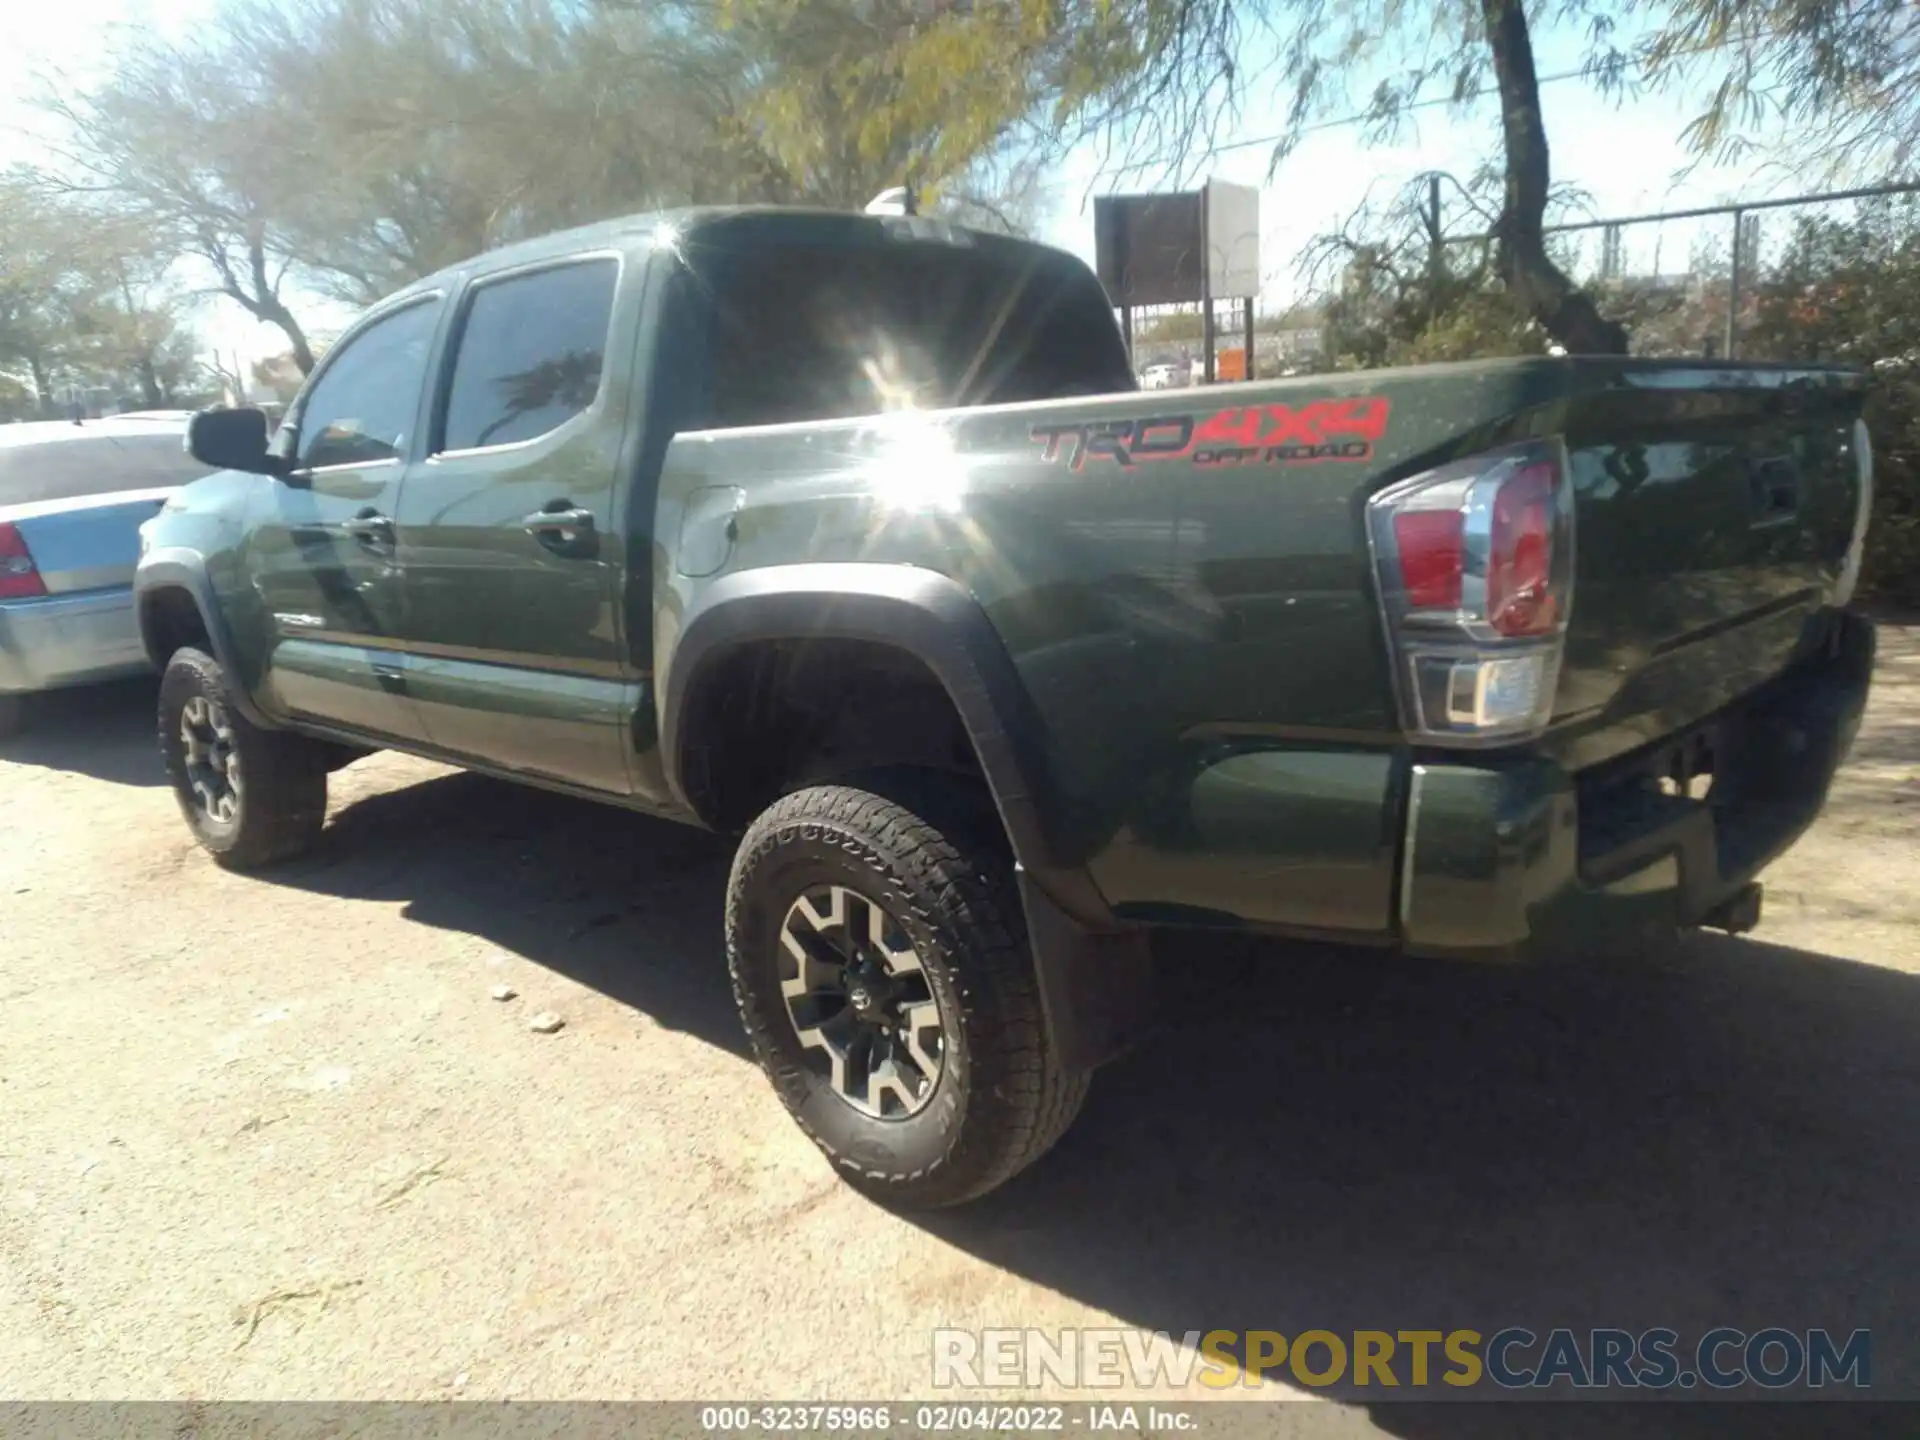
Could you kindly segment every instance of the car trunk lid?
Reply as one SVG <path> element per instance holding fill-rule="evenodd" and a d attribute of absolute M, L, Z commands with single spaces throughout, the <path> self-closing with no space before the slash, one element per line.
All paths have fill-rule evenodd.
<path fill-rule="evenodd" d="M 130 585 L 139 556 L 139 528 L 178 486 L 207 473 L 207 467 L 185 453 L 182 429 L 176 418 L 132 416 L 80 423 L 36 422 L 0 429 L 0 523 L 14 525 L 49 596 Z"/>
<path fill-rule="evenodd" d="M 172 486 L 66 500 L 0 508 L 0 522 L 16 529 L 49 596 L 131 585 L 139 556 L 139 525 L 157 513 L 173 490 Z"/>

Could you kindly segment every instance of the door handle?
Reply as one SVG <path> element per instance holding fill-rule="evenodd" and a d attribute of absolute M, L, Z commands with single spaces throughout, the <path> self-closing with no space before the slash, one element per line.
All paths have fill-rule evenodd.
<path fill-rule="evenodd" d="M 545 546 L 563 555 L 585 555 L 593 549 L 596 533 L 595 517 L 591 511 L 557 500 L 548 508 L 526 516 L 522 522 L 523 528 Z"/>
<path fill-rule="evenodd" d="M 340 531 L 371 547 L 380 548 L 391 548 L 394 543 L 394 522 L 388 517 L 369 507 L 339 525 Z"/>

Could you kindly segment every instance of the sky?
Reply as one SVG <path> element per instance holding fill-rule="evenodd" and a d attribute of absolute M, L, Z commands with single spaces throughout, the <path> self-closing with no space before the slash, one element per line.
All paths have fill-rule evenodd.
<path fill-rule="evenodd" d="M 1415 115 L 1397 144 L 1368 147 L 1354 126 L 1312 134 L 1269 178 L 1269 145 L 1255 142 L 1284 128 L 1277 114 L 1256 99 L 1246 105 L 1225 149 L 1199 174 L 1260 187 L 1262 309 L 1278 308 L 1302 293 L 1293 259 L 1314 236 L 1332 229 L 1370 197 L 1383 203 L 1414 175 L 1437 169 L 1468 176 L 1497 145 L 1497 107 L 1489 97 L 1462 111 L 1438 107 Z M 1596 216 L 1635 214 L 1787 193 L 1799 188 L 1795 177 L 1757 164 L 1693 166 L 1679 139 L 1691 111 L 1686 95 L 1644 98 L 1622 105 L 1595 95 L 1579 81 L 1547 85 L 1542 92 L 1556 181 L 1570 181 L 1589 191 Z M 216 0 L 14 0 L 0 9 L 0 164 L 46 159 L 44 133 L 29 103 L 39 76 L 57 70 L 71 80 L 84 78 L 114 26 L 155 27 L 173 34 L 210 14 Z M 1082 145 L 1048 183 L 1041 238 L 1093 260 L 1092 194 L 1162 188 L 1154 174 L 1113 175 L 1103 171 L 1098 150 Z M 1684 270 L 1691 246 L 1710 235 L 1724 242 L 1729 221 L 1632 226 L 1624 234 L 1628 272 Z M 208 345 L 247 361 L 285 350 L 279 331 L 257 324 L 227 300 L 204 304 L 196 321 Z M 1535 38 L 1542 75 L 1573 68 L 1580 58 L 1575 37 L 1546 31 Z M 321 333 L 347 318 L 337 306 L 307 304 Z M 1785 234 L 1785 213 L 1768 219 L 1768 238 Z"/>
<path fill-rule="evenodd" d="M 1395 144 L 1368 146 L 1356 125 L 1313 132 L 1270 174 L 1271 144 L 1253 142 L 1284 130 L 1283 95 L 1271 107 L 1250 103 L 1227 147 L 1177 185 L 1188 189 L 1207 177 L 1260 188 L 1262 308 L 1278 308 L 1305 291 L 1294 261 L 1315 237 L 1330 232 L 1364 203 L 1387 204 L 1410 180 L 1437 169 L 1465 180 L 1498 149 L 1498 101 L 1489 95 L 1461 109 L 1439 106 L 1412 113 Z M 1632 216 L 1805 191 L 1799 179 L 1759 160 L 1728 166 L 1701 163 L 1683 144 L 1682 131 L 1700 106 L 1696 95 L 1667 93 L 1619 103 L 1574 79 L 1541 86 L 1555 183 L 1573 183 L 1590 193 L 1592 217 Z M 1164 188 L 1153 174 L 1104 175 L 1093 147 L 1081 147 L 1052 186 L 1050 212 L 1041 238 L 1093 258 L 1093 194 Z M 1695 242 L 1728 239 L 1732 221 L 1722 219 L 1627 227 L 1623 234 L 1625 271 L 1636 274 L 1683 271 Z M 1582 57 L 1578 36 L 1550 31 L 1535 34 L 1537 68 L 1543 77 L 1577 69 Z M 1486 227 L 1456 205 L 1446 221 L 1448 230 L 1471 234 Z M 1597 267 L 1600 238 L 1595 231 L 1582 240 Z M 1785 235 L 1785 219 L 1773 222 L 1776 235 Z"/>

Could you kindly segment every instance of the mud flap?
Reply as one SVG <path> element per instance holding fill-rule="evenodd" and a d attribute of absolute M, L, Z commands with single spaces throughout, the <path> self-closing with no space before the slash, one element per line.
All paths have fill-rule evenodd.
<path fill-rule="evenodd" d="M 1123 1054 L 1148 1031 L 1154 1012 L 1153 967 L 1148 933 L 1143 929 L 1097 933 L 1082 927 L 1055 905 L 1023 867 L 1015 867 L 1035 963 L 1043 1009 L 1055 1055 L 1069 1068 L 1091 1069 Z"/>

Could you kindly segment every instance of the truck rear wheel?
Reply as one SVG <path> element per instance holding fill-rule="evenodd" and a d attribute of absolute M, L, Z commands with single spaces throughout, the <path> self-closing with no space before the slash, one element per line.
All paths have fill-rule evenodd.
<path fill-rule="evenodd" d="M 932 1208 L 965 1202 L 998 1186 L 1048 1150 L 1075 1117 L 1087 1091 L 1087 1072 L 1061 1068 L 1051 1050 L 1010 863 L 991 843 L 967 840 L 965 823 L 929 818 L 941 806 L 844 786 L 818 786 L 788 795 L 763 813 L 748 830 L 733 864 L 727 899 L 727 941 L 734 996 L 757 1058 L 798 1123 L 851 1184 L 881 1202 L 901 1208 Z"/>
<path fill-rule="evenodd" d="M 173 655 L 162 678 L 159 701 L 159 738 L 166 768 L 183 815 L 199 843 L 223 866 L 244 871 L 299 855 L 313 844 L 324 823 L 327 795 L 325 747 L 302 736 L 256 728 L 232 705 L 227 680 L 216 660 L 197 649 L 183 648 Z"/>

